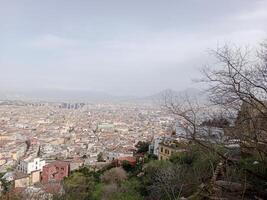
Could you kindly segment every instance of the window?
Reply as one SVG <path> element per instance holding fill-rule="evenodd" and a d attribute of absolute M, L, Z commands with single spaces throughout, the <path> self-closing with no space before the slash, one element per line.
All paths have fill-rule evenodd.
<path fill-rule="evenodd" d="M 161 147 L 161 152 L 163 152 L 163 147 Z"/>

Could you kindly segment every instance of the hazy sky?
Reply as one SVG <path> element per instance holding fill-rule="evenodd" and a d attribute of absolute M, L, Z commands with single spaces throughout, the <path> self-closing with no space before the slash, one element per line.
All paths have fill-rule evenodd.
<path fill-rule="evenodd" d="M 209 62 L 206 51 L 226 42 L 241 44 L 256 44 L 267 37 L 267 1 L 261 0 L 109 0 L 0 0 L 0 89 L 27 88 L 25 89 L 42 88 L 77 89 L 101 91 L 119 95 L 141 95 L 154 93 L 166 88 L 170 88 L 178 90 L 196 86 L 191 84 L 191 80 L 199 75 L 198 69 Z"/>

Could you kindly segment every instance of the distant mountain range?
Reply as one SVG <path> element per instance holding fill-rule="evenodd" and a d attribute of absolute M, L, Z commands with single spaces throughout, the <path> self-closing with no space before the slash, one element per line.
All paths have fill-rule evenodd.
<path fill-rule="evenodd" d="M 41 89 L 39 90 L 17 91 L 11 91 L 7 92 L 3 91 L 0 91 L 0 100 L 23 100 L 28 101 L 26 100 L 33 101 L 50 101 L 59 102 L 66 101 L 89 102 L 118 102 L 122 101 L 137 102 L 156 102 L 162 100 L 166 95 L 170 95 L 178 97 L 187 95 L 188 96 L 199 96 L 197 97 L 203 96 L 200 90 L 194 88 L 190 88 L 179 92 L 174 90 L 168 89 L 159 92 L 151 95 L 142 97 L 124 96 L 116 96 L 103 92 L 92 91 L 72 90 Z"/>
<path fill-rule="evenodd" d="M 200 95 L 201 91 L 197 89 L 193 88 L 188 88 L 188 89 L 180 91 L 176 91 L 171 89 L 166 89 L 159 92 L 155 94 L 145 97 L 147 99 L 160 99 L 165 96 L 168 95 L 176 96 L 177 97 L 186 95 L 191 96 L 196 96 Z"/>

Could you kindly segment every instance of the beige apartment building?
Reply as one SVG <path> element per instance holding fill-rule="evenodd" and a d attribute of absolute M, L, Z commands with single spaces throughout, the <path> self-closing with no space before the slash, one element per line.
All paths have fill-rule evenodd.
<path fill-rule="evenodd" d="M 160 143 L 159 144 L 159 154 L 158 159 L 161 160 L 169 160 L 172 154 L 173 155 L 175 153 L 179 153 L 184 152 L 186 151 L 184 143 L 180 143 L 175 140 L 171 140 L 173 141 L 164 141 Z"/>

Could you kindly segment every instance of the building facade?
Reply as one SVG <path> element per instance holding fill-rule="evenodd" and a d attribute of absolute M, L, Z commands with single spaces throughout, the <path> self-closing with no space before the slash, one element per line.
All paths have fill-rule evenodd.
<path fill-rule="evenodd" d="M 45 160 L 41 160 L 40 158 L 27 158 L 29 159 L 20 160 L 17 167 L 17 170 L 23 173 L 27 174 L 31 174 L 31 172 L 39 170 L 42 171 L 43 167 L 44 165 L 45 167 Z"/>
<path fill-rule="evenodd" d="M 70 166 L 68 162 L 60 161 L 56 161 L 54 162 L 44 166 L 43 168 L 42 177 L 42 181 L 43 183 L 47 183 L 53 181 L 59 181 L 63 180 L 63 178 L 68 176 L 70 171 Z"/>
<path fill-rule="evenodd" d="M 150 145 L 149 146 L 149 153 L 154 155 L 159 156 L 159 144 L 162 142 L 164 138 L 162 137 L 154 139 Z"/>
<path fill-rule="evenodd" d="M 171 156 L 175 153 L 181 153 L 186 151 L 186 146 L 185 144 L 181 142 L 177 142 L 176 140 L 169 140 L 167 141 L 163 141 L 160 143 L 159 144 L 159 152 L 158 159 L 161 160 L 169 160 Z"/>

